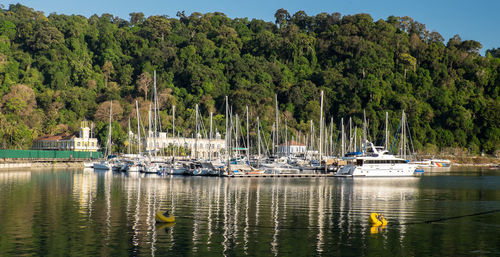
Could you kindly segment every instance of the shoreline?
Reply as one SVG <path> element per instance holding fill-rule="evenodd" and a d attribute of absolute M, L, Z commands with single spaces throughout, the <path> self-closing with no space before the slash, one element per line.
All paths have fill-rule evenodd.
<path fill-rule="evenodd" d="M 16 170 L 23 169 L 28 169 L 33 170 L 50 168 L 53 169 L 81 169 L 85 168 L 83 161 L 28 161 L 14 161 L 12 162 L 0 161 L 0 171 Z M 488 168 L 488 167 L 495 166 L 500 164 L 500 159 L 495 159 L 497 162 L 464 163 L 456 162 L 452 158 L 452 167 L 450 168 L 457 167 L 463 168 L 465 167 Z M 444 169 L 449 169 L 448 167 Z"/>

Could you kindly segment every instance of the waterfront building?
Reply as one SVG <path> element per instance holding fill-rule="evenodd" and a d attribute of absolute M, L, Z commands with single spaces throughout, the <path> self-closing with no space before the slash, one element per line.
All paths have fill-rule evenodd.
<path fill-rule="evenodd" d="M 33 150 L 57 150 L 76 151 L 80 151 L 95 152 L 99 150 L 98 142 L 97 138 L 93 138 L 91 134 L 91 130 L 88 125 L 88 121 L 82 121 L 80 129 L 78 136 L 66 133 L 57 135 L 50 135 L 42 136 L 34 140 L 32 147 Z"/>
<path fill-rule="evenodd" d="M 288 142 L 289 143 L 279 145 L 279 153 L 282 154 L 290 154 L 294 155 L 301 154 L 305 154 L 307 150 L 307 149 L 306 145 L 299 143 L 293 140 L 292 140 Z"/>
<path fill-rule="evenodd" d="M 198 132 L 197 138 L 175 137 L 167 137 L 167 133 L 163 132 L 158 132 L 156 138 L 154 133 L 151 130 L 148 137 L 145 140 L 145 144 L 146 151 L 153 151 L 167 148 L 172 147 L 176 148 L 181 147 L 187 150 L 191 153 L 189 157 L 196 158 L 208 159 L 211 153 L 212 158 L 217 158 L 221 156 L 225 153 L 226 145 L 225 139 L 222 139 L 220 133 L 218 132 L 215 133 L 215 138 L 211 140 L 207 138 L 203 138 Z"/>

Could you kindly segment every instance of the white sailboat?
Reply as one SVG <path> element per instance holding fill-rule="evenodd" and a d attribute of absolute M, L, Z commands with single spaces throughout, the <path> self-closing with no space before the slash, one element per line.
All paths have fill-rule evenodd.
<path fill-rule="evenodd" d="M 111 135 L 112 127 L 111 129 L 112 123 L 112 102 L 111 100 L 110 107 L 110 114 L 109 125 L 108 136 L 106 145 L 105 154 L 104 156 L 107 157 L 111 152 Z M 105 161 L 98 162 L 93 164 L 94 171 L 95 170 L 100 170 L 104 171 L 111 170 L 113 166 L 108 160 L 103 160 Z"/>

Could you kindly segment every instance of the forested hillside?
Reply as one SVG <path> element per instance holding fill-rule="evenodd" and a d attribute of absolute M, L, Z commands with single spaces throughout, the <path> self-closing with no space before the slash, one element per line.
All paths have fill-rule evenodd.
<path fill-rule="evenodd" d="M 147 124 L 147 114 L 153 95 L 153 70 L 157 72 L 157 85 L 162 131 L 172 131 L 172 105 L 176 106 L 176 131 L 189 137 L 194 129 L 194 107 L 198 103 L 207 128 L 209 113 L 213 111 L 218 130 L 224 132 L 224 97 L 228 95 L 234 112 L 244 117 L 245 105 L 249 106 L 253 133 L 258 115 L 268 136 L 274 120 L 274 94 L 277 94 L 282 121 L 287 120 L 289 134 L 309 134 L 309 120 L 314 120 L 317 132 L 320 113 L 320 91 L 324 89 L 326 121 L 333 117 L 335 131 L 339 126 L 341 117 L 352 117 L 355 124 L 361 125 L 364 109 L 368 118 L 371 137 L 379 141 L 386 110 L 391 118 L 391 132 L 395 131 L 403 109 L 407 114 L 414 145 L 418 149 L 431 152 L 447 147 L 461 148 L 473 154 L 482 152 L 493 153 L 500 148 L 500 49 L 489 49 L 485 57 L 479 55 L 480 43 L 472 40 L 462 40 L 458 35 L 446 41 L 438 32 L 426 30 L 425 25 L 406 17 L 389 17 L 385 20 L 373 20 L 369 14 L 348 15 L 321 13 L 311 17 L 301 11 L 291 15 L 284 9 L 277 10 L 275 23 L 254 19 L 242 18 L 230 19 L 222 13 L 178 13 L 177 17 L 155 16 L 146 17 L 141 13 L 131 13 L 128 21 L 109 14 L 87 18 L 79 15 L 49 15 L 18 4 L 0 9 L 0 148 L 30 148 L 33 139 L 43 135 L 77 131 L 82 119 L 94 121 L 101 142 L 105 137 L 110 101 L 113 100 L 113 136 L 116 150 L 124 147 L 129 117 L 135 132 L 136 125 L 135 100 L 139 103 L 143 122 Z"/>

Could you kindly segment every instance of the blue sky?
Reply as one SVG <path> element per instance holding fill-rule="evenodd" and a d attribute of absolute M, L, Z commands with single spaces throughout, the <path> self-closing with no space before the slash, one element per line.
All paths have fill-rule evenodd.
<path fill-rule="evenodd" d="M 338 12 L 344 15 L 363 13 L 369 13 L 375 20 L 384 19 L 391 15 L 400 16 L 410 16 L 415 20 L 426 25 L 427 30 L 439 32 L 445 39 L 445 44 L 454 34 L 459 34 L 462 40 L 477 40 L 483 45 L 482 54 L 488 49 L 500 47 L 500 1 L 494 0 L 426 0 L 413 1 L 405 0 L 305 0 L 274 0 L 249 0 L 245 1 L 233 0 L 186 0 L 182 1 L 162 0 L 57 0 L 28 0 L 8 1 L 2 5 L 7 9 L 9 4 L 19 3 L 43 12 L 47 15 L 54 12 L 60 14 L 79 14 L 88 17 L 95 14 L 109 13 L 128 20 L 130 12 L 143 12 L 146 16 L 155 15 L 167 15 L 174 18 L 176 13 L 183 10 L 188 14 L 195 12 L 207 13 L 216 11 L 225 13 L 229 17 L 233 18 L 240 17 L 256 18 L 274 22 L 274 14 L 277 9 L 284 8 L 292 14 L 301 9 L 311 16 L 324 12 L 331 13 Z"/>

